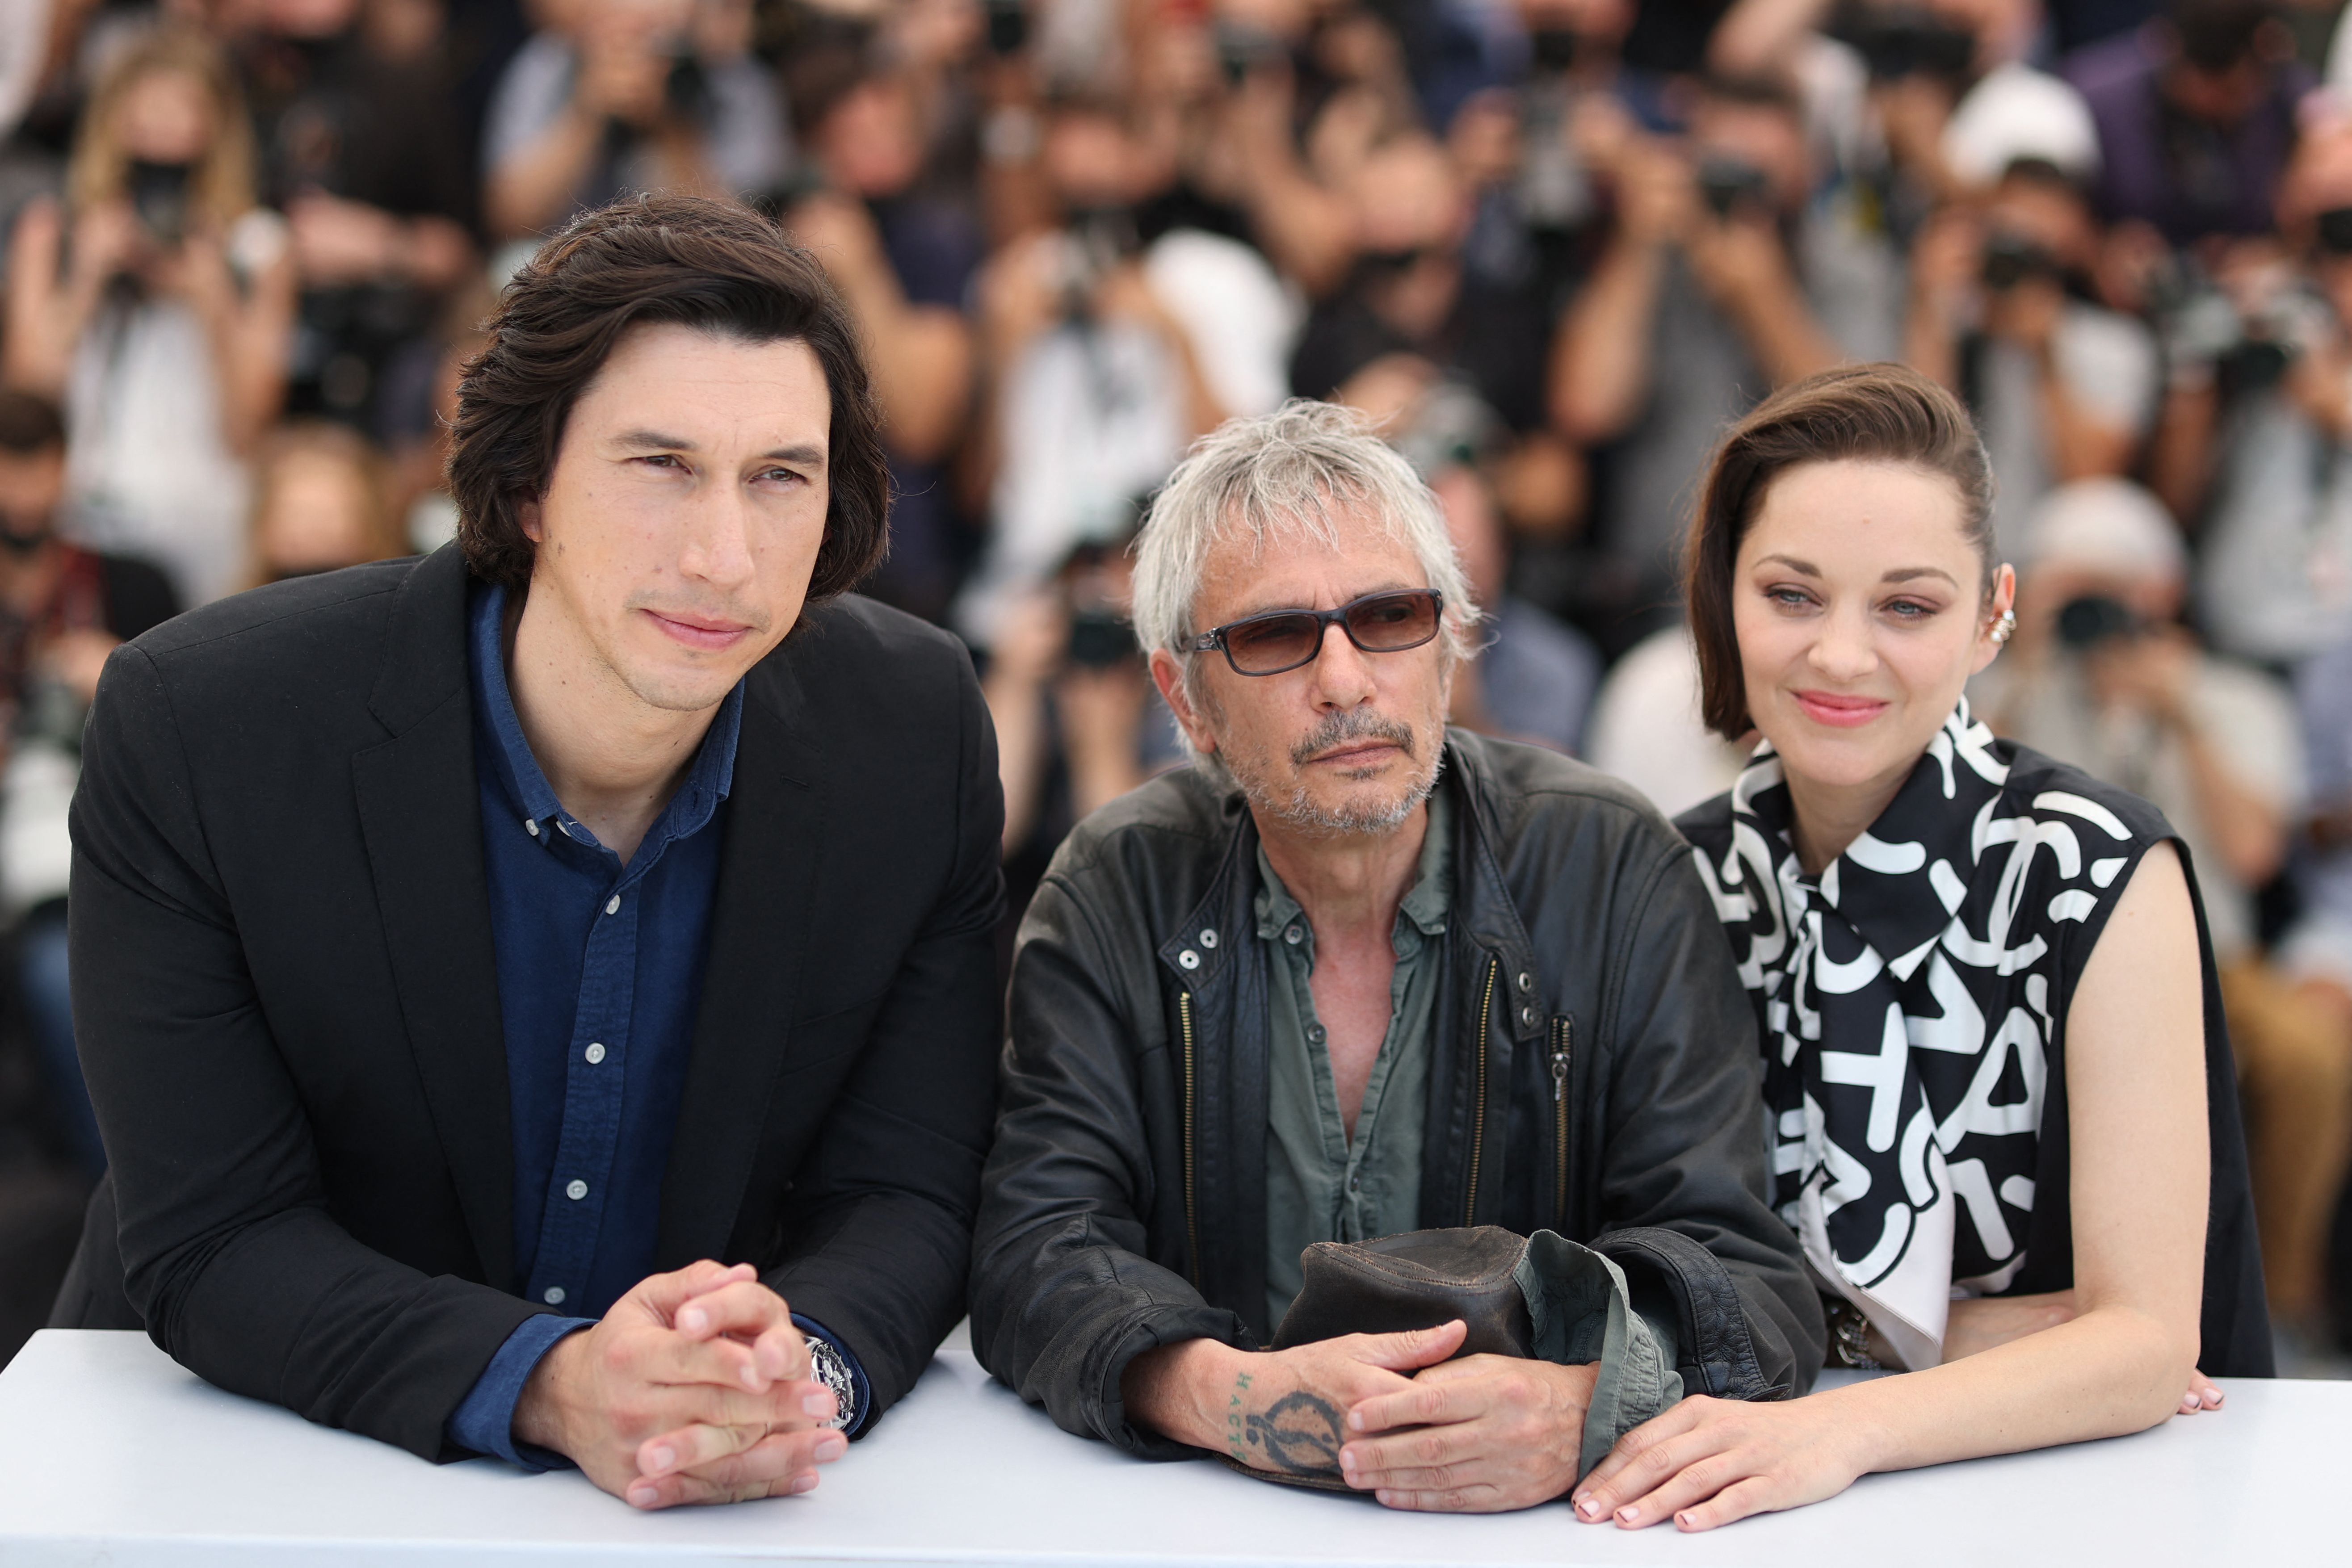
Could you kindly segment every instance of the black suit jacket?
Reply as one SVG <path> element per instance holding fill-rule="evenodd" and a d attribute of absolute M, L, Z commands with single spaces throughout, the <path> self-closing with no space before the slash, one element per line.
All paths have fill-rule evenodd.
<path fill-rule="evenodd" d="M 441 1458 L 445 1422 L 515 1325 L 540 1308 L 514 1295 L 509 1103 L 482 852 L 465 635 L 467 572 L 447 548 L 433 556 L 272 586 L 183 616 L 117 651 L 99 688 L 72 814 L 71 972 L 79 1048 L 111 1165 L 54 1322 L 81 1327 L 141 1322 L 166 1353 L 212 1383 Z M 992 733 L 965 651 L 950 636 L 875 603 L 849 597 L 820 607 L 749 676 L 699 1014 L 662 1201 L 656 1267 L 743 1260 L 860 1357 L 877 1412 L 907 1391 L 960 1312 L 979 1176 L 992 1123 L 998 1014 L 992 973 L 1002 811 Z"/>

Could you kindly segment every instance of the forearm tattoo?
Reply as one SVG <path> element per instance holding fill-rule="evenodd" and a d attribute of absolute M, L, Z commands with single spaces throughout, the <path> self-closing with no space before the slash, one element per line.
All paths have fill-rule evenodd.
<path fill-rule="evenodd" d="M 1227 1404 L 1225 1437 L 1231 1456 L 1235 1461 L 1297 1475 L 1337 1475 L 1343 1436 L 1340 1412 L 1331 1402 L 1302 1390 L 1284 1396 L 1262 1411 L 1252 1410 L 1244 1397 L 1253 1383 L 1253 1374 L 1240 1373 Z M 1253 1447 L 1265 1458 L 1253 1461 Z"/>

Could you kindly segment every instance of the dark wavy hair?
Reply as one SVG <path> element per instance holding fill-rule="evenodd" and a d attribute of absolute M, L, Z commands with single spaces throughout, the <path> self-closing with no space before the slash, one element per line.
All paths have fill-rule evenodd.
<path fill-rule="evenodd" d="M 700 197 L 670 194 L 636 196 L 583 214 L 550 240 L 513 278 L 487 323 L 488 344 L 464 369 L 446 471 L 459 512 L 458 542 L 474 574 L 514 590 L 529 583 L 535 549 L 520 525 L 520 507 L 544 496 L 570 413 L 624 333 L 641 324 L 676 324 L 759 343 L 790 340 L 806 343 L 820 363 L 830 395 L 829 507 L 808 592 L 811 603 L 847 591 L 880 563 L 887 549 L 888 467 L 879 435 L 880 416 L 852 319 L 814 257 L 788 240 L 774 223 L 741 204 Z"/>
<path fill-rule="evenodd" d="M 1751 728 L 1733 611 L 1737 554 L 1773 481 L 1788 469 L 1811 463 L 1847 460 L 1899 464 L 1947 477 L 1958 492 L 1961 534 L 1980 558 L 1980 601 L 1992 592 L 1998 567 L 1991 521 L 1993 479 L 1987 454 L 1967 409 L 1950 391 L 1916 370 L 1895 363 L 1846 364 L 1796 382 L 1771 396 L 1729 427 L 1715 451 L 1691 522 L 1683 555 L 1684 592 L 1699 668 L 1702 717 L 1715 733 L 1735 740 Z"/>

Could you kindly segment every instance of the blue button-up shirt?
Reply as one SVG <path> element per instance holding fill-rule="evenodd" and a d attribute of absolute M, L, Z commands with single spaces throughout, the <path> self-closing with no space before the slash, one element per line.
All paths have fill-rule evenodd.
<path fill-rule="evenodd" d="M 510 1439 L 513 1407 L 536 1362 L 564 1334 L 589 1324 L 653 1270 L 663 1185 L 689 1058 L 724 831 L 718 809 L 730 789 L 744 695 L 740 683 L 722 702 L 681 784 L 626 864 L 560 803 L 523 737 L 509 689 L 503 654 L 504 590 L 478 590 L 470 609 L 469 650 L 484 852 L 511 1107 L 515 1264 L 529 1300 L 568 1309 L 567 1316 L 541 1315 L 518 1327 L 448 1423 L 458 1445 L 529 1464 Z"/>

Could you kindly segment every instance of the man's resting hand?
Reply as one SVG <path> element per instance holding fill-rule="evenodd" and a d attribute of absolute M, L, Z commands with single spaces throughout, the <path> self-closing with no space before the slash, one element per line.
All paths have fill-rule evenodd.
<path fill-rule="evenodd" d="M 724 1502 L 806 1491 L 817 1484 L 816 1468 L 845 1451 L 845 1437 L 821 1424 L 834 1417 L 836 1404 L 829 1389 L 812 1379 L 808 1353 L 782 1299 L 761 1284 L 750 1264 L 725 1268 L 706 1260 L 677 1272 L 649 1278 L 623 1297 L 594 1327 L 564 1337 L 535 1366 L 516 1406 L 512 1427 L 517 1439 L 568 1456 L 598 1487 L 647 1510 L 685 1502 Z"/>
<path fill-rule="evenodd" d="M 1408 1389 L 1364 1399 L 1349 1410 L 1349 1440 L 1339 1457 L 1348 1483 L 1393 1508 L 1442 1511 L 1501 1511 L 1525 1508 L 1559 1497 L 1575 1483 L 1585 1418 L 1597 1380 L 1597 1365 L 1563 1366 L 1535 1360 L 1481 1354 L 1432 1366 L 1417 1374 Z"/>
<path fill-rule="evenodd" d="M 1495 1511 L 1523 1507 L 1559 1496 L 1572 1484 L 1595 1371 L 1484 1354 L 1450 1363 L 1467 1330 L 1458 1320 L 1427 1331 L 1345 1336 L 1278 1352 L 1250 1354 L 1203 1339 L 1166 1346 L 1136 1359 L 1122 1382 L 1129 1419 L 1183 1442 L 1222 1452 L 1255 1469 L 1340 1478 L 1393 1507 L 1430 1510 Z"/>

